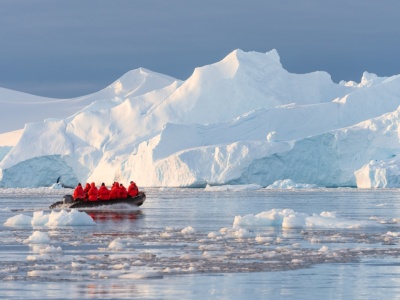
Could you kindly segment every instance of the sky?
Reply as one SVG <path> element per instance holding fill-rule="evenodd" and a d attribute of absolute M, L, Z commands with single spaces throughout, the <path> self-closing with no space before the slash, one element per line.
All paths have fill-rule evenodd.
<path fill-rule="evenodd" d="M 283 67 L 290 72 L 299 73 L 326 71 L 331 75 L 333 81 L 349 80 L 360 81 L 363 72 L 367 71 L 382 76 L 400 75 L 400 17 L 400 2 L 396 0 L 339 0 L 331 1 L 309 0 L 253 0 L 249 1 L 233 0 L 145 0 L 141 1 L 131 0 L 34 0 L 0 0 L 0 87 L 53 98 L 70 98 L 89 94 L 101 90 L 130 70 L 142 67 L 183 80 L 187 79 L 195 68 L 214 63 L 222 59 L 233 50 L 265 52 L 276 49 L 280 56 Z"/>

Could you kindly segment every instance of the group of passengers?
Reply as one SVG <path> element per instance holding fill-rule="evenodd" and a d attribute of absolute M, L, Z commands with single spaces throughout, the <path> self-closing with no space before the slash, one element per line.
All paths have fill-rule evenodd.
<path fill-rule="evenodd" d="M 122 183 L 114 182 L 112 185 L 111 190 L 107 188 L 103 182 L 98 189 L 93 181 L 91 184 L 87 183 L 84 189 L 81 184 L 82 183 L 78 183 L 78 184 L 74 191 L 73 197 L 75 201 L 81 200 L 84 201 L 92 201 L 129 198 L 137 196 L 139 192 L 139 190 L 135 182 L 131 181 L 127 190 Z"/>

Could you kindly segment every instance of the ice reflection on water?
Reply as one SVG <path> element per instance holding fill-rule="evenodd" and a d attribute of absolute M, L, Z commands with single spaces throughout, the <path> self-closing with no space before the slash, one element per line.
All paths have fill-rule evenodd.
<path fill-rule="evenodd" d="M 275 294 L 280 297 L 298 295 L 310 295 L 307 289 L 309 277 L 313 278 L 315 293 L 325 286 L 345 286 L 341 293 L 362 296 L 364 292 L 354 294 L 353 287 L 347 286 L 342 280 L 350 282 L 356 277 L 349 277 L 356 269 L 374 267 L 365 273 L 382 272 L 376 279 L 386 283 L 398 279 L 400 250 L 399 243 L 399 198 L 397 190 L 375 191 L 347 190 L 206 192 L 199 190 L 175 189 L 167 190 L 148 190 L 148 198 L 141 209 L 121 207 L 85 211 L 96 221 L 96 226 L 68 227 L 53 228 L 9 227 L 0 226 L 0 251 L 2 264 L 0 272 L 0 279 L 3 287 L 0 296 L 23 298 L 98 298 L 164 298 L 180 296 L 203 299 L 211 295 L 239 299 L 256 292 L 260 295 Z M 276 227 L 254 228 L 242 236 L 231 228 L 235 215 L 257 214 L 275 208 L 288 208 L 309 214 L 335 210 L 339 216 L 347 219 L 373 222 L 382 226 L 375 228 L 353 230 L 337 229 L 297 229 L 285 230 Z M 32 211 L 47 210 L 49 204 L 58 200 L 64 192 L 36 192 L 36 196 L 30 196 L 29 191 L 19 190 L 17 194 L 10 194 L 9 190 L 0 194 L 0 224 L 4 223 L 9 217 L 21 214 L 32 215 Z M 36 230 L 47 233 L 51 240 L 49 244 L 30 245 L 23 242 Z M 237 279 L 241 278 L 248 283 L 238 288 Z M 286 281 L 288 277 L 300 284 L 295 287 Z M 393 269 L 390 274 L 385 273 L 385 267 Z M 214 281 L 221 281 L 216 291 Z M 266 281 L 274 285 L 265 288 Z M 369 277 L 359 284 L 364 286 Z M 198 286 L 200 282 L 204 285 L 201 291 Z M 69 286 L 69 292 L 65 293 L 65 286 Z M 22 204 L 28 200 L 28 207 Z"/>

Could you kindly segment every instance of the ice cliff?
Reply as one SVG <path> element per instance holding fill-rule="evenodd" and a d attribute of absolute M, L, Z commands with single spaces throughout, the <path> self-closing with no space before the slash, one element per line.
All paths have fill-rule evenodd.
<path fill-rule="evenodd" d="M 397 158 L 400 151 L 399 134 L 400 76 L 381 77 L 365 72 L 359 83 L 349 82 L 333 83 L 328 73 L 291 74 L 282 67 L 278 53 L 274 50 L 266 53 L 246 52 L 235 50 L 219 62 L 197 68 L 187 80 L 182 81 L 144 69 L 131 71 L 103 90 L 84 97 L 59 100 L 43 99 L 42 112 L 49 108 L 45 121 L 26 124 L 19 139 L 13 144 L 0 140 L 0 187 L 26 187 L 51 186 L 59 176 L 63 185 L 74 186 L 78 182 L 127 182 L 133 179 L 141 186 L 170 186 L 199 187 L 228 184 L 256 184 L 264 187 L 286 179 L 319 186 L 398 187 L 400 182 L 397 178 L 400 171 L 400 162 Z M 0 102 L 6 103 L 12 92 L 3 93 L 0 89 Z M 51 115 L 53 109 L 57 108 L 58 115 Z M 39 101 L 35 95 L 32 101 Z"/>

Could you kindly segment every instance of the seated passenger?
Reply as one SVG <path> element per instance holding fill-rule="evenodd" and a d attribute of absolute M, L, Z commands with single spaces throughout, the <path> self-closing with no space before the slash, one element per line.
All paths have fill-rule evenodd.
<path fill-rule="evenodd" d="M 86 183 L 86 185 L 84 189 L 83 188 L 84 195 L 84 199 L 87 200 L 88 198 L 88 191 L 89 191 L 91 186 L 90 185 L 89 183 Z"/>
<path fill-rule="evenodd" d="M 137 196 L 139 191 L 137 186 L 135 182 L 131 181 L 127 191 L 128 193 L 128 197 L 133 197 Z"/>
<path fill-rule="evenodd" d="M 85 199 L 84 198 L 84 191 L 82 187 L 81 183 L 78 183 L 77 187 L 75 189 L 73 195 L 73 199 L 76 201 Z"/>
<path fill-rule="evenodd" d="M 121 198 L 127 198 L 128 193 L 127 192 L 126 188 L 124 187 L 122 183 L 120 185 L 120 194 Z"/>
<path fill-rule="evenodd" d="M 102 183 L 98 191 L 98 196 L 99 200 L 109 200 L 110 198 L 110 190 L 106 187 L 104 183 Z"/>
<path fill-rule="evenodd" d="M 121 198 L 120 191 L 119 183 L 118 182 L 114 182 L 114 183 L 111 189 L 110 194 L 110 199 L 116 199 Z"/>
<path fill-rule="evenodd" d="M 97 201 L 98 195 L 98 191 L 97 187 L 96 187 L 94 182 L 92 182 L 90 186 L 90 190 L 88 192 L 88 200 L 91 201 Z"/>

